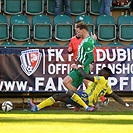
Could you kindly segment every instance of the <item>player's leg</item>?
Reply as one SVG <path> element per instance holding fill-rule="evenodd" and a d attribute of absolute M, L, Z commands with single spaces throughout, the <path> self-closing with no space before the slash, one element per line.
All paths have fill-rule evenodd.
<path fill-rule="evenodd" d="M 39 110 L 45 107 L 53 105 L 56 101 L 61 101 L 65 103 L 67 102 L 68 95 L 66 94 L 68 93 L 59 93 L 55 94 L 51 97 L 50 97 L 43 101 L 39 104 L 37 105 L 38 109 Z"/>
<path fill-rule="evenodd" d="M 76 93 L 72 91 L 68 91 L 67 93 L 68 93 L 69 96 L 75 103 L 78 103 L 80 106 L 82 106 L 86 111 L 91 111 L 92 112 L 92 111 L 95 111 L 95 108 L 90 107 L 87 105 L 88 99 L 86 98 L 86 102 L 81 98 L 82 97 L 82 94 L 83 94 L 83 96 L 85 96 L 85 94 L 82 93 L 85 93 L 85 92 L 80 91 L 80 94 L 79 91 Z M 87 94 L 86 94 L 87 95 Z"/>
<path fill-rule="evenodd" d="M 86 88 L 88 87 L 88 85 L 89 81 L 86 79 L 84 79 L 83 82 Z"/>
<path fill-rule="evenodd" d="M 55 100 L 53 97 L 54 96 L 52 96 L 48 98 L 43 101 L 37 105 L 38 109 L 39 110 L 45 107 L 53 105 L 56 101 Z"/>
<path fill-rule="evenodd" d="M 30 98 L 28 98 L 28 106 L 29 106 L 31 111 L 34 112 L 38 111 L 38 109 L 37 104 L 36 106 Z"/>
<path fill-rule="evenodd" d="M 57 101 L 61 101 L 65 103 L 69 103 L 72 104 L 77 105 L 77 104 L 85 108 L 85 110 L 90 111 L 92 111 L 92 109 L 88 107 L 88 106 L 81 98 L 77 93 L 77 92 L 69 90 L 68 92 L 64 93 L 59 93 L 58 95 L 58 93 L 53 96 L 54 100 Z M 75 102 L 73 102 L 69 101 L 71 100 L 68 101 L 68 98 L 72 100 Z"/>
<path fill-rule="evenodd" d="M 63 83 L 66 88 L 70 90 L 76 90 L 78 88 L 76 88 L 72 85 L 72 81 L 73 81 L 71 77 L 68 75 L 63 79 Z"/>
<path fill-rule="evenodd" d="M 86 110 L 88 107 L 84 101 L 75 93 L 71 96 L 71 98 L 72 100 L 80 105 Z"/>
<path fill-rule="evenodd" d="M 53 105 L 56 101 L 61 101 L 67 103 L 67 100 L 69 96 L 72 100 L 80 105 L 86 109 L 84 110 L 90 111 L 94 111 L 94 108 L 92 108 L 88 107 L 88 106 L 80 97 L 80 95 L 79 97 L 77 93 L 76 95 L 76 93 L 72 91 L 68 91 L 67 93 L 59 93 L 58 95 L 58 93 L 54 95 L 53 96 L 48 98 L 40 103 L 41 104 L 36 105 L 31 101 L 33 100 L 28 99 L 28 105 L 30 106 L 31 110 L 31 111 L 35 112 L 45 107 Z"/>
<path fill-rule="evenodd" d="M 83 78 L 81 74 L 75 69 L 74 69 L 68 74 L 70 75 L 68 75 L 63 79 L 63 83 L 65 87 L 69 90 L 73 90 L 73 91 L 77 90 L 77 89 L 82 83 L 81 78 L 81 76 L 83 81 Z"/>
<path fill-rule="evenodd" d="M 28 99 L 28 104 L 30 107 L 31 111 L 35 112 L 45 107 L 53 105 L 56 101 L 68 102 L 67 101 L 68 95 L 65 93 L 58 93 L 56 94 L 55 94 L 52 96 L 46 99 L 37 105 L 34 104 L 31 99 Z"/>
<path fill-rule="evenodd" d="M 70 104 L 78 107 L 79 108 L 83 107 L 83 106 L 86 108 L 89 107 L 86 105 L 85 105 L 84 101 L 79 97 L 78 96 L 77 94 L 75 93 L 77 92 L 71 91 L 69 90 L 68 92 L 64 93 L 58 93 L 53 96 L 53 97 L 56 101 L 60 101 L 66 103 L 66 104 Z M 77 95 L 76 97 L 77 98 L 72 99 L 73 95 L 74 94 Z M 87 106 L 87 107 L 86 107 L 85 106 Z"/>
<path fill-rule="evenodd" d="M 71 88 L 74 86 L 78 87 L 77 88 L 81 85 L 83 81 L 83 77 L 82 76 L 77 70 L 73 69 L 70 73 L 64 80 L 63 82 L 64 84 L 68 89 L 69 90 L 76 90 Z M 81 98 L 75 93 L 74 92 L 71 96 L 69 95 L 73 101 L 77 103 L 83 107 L 86 109 L 84 110 L 89 110 L 89 108 Z M 68 91 L 68 95 L 70 92 L 72 91 Z M 69 79 L 70 77 L 70 81 Z"/>

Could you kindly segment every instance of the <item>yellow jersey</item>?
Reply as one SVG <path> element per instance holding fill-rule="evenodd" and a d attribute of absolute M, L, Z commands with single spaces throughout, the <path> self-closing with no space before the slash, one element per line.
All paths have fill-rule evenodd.
<path fill-rule="evenodd" d="M 90 106 L 94 105 L 101 96 L 107 94 L 111 94 L 113 92 L 111 88 L 108 84 L 108 80 L 106 80 L 104 76 L 94 76 L 94 82 L 89 83 L 89 85 L 87 89 L 85 91 L 88 95 L 88 105 Z"/>

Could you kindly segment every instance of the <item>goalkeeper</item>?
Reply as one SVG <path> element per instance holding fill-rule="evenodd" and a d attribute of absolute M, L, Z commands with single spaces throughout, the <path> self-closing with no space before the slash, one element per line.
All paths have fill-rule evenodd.
<path fill-rule="evenodd" d="M 102 69 L 100 71 L 98 75 L 99 76 L 94 76 L 88 75 L 84 72 L 82 66 L 80 65 L 74 65 L 75 69 L 79 69 L 78 70 L 84 78 L 89 80 L 93 82 L 85 91 L 76 91 L 68 90 L 68 92 L 64 93 L 59 93 L 55 94 L 52 96 L 41 102 L 40 104 L 36 105 L 29 99 L 28 98 L 28 103 L 30 107 L 31 111 L 35 112 L 45 107 L 53 105 L 56 101 L 60 101 L 68 104 L 72 104 L 76 106 L 79 105 L 79 106 L 84 108 L 87 111 L 91 111 L 89 112 L 95 111 L 98 109 L 94 106 L 98 100 L 101 96 L 102 95 L 109 94 L 112 98 L 113 96 L 114 100 L 127 107 L 129 107 L 129 104 L 123 101 L 119 96 L 114 93 L 108 84 L 108 78 L 111 74 L 112 73 L 110 69 L 106 67 L 105 67 Z"/>

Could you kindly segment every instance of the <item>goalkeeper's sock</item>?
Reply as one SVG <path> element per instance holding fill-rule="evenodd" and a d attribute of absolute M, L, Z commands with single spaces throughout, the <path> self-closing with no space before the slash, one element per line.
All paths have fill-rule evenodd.
<path fill-rule="evenodd" d="M 47 106 L 50 106 L 54 104 L 55 102 L 54 98 L 52 97 L 50 97 L 48 98 L 40 103 L 40 104 L 37 105 L 38 109 L 39 110 Z"/>
<path fill-rule="evenodd" d="M 88 107 L 84 101 L 75 93 L 71 96 L 71 98 L 72 100 L 85 108 L 85 109 L 88 108 Z"/>

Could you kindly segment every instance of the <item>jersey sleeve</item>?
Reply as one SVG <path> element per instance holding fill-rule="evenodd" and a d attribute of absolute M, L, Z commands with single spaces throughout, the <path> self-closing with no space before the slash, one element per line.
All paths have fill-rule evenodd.
<path fill-rule="evenodd" d="M 72 47 L 72 38 L 70 42 L 68 45 L 68 47 Z"/>
<path fill-rule="evenodd" d="M 107 94 L 111 94 L 113 92 L 110 86 L 108 84 L 107 86 Z"/>
<path fill-rule="evenodd" d="M 93 52 L 94 48 L 94 45 L 90 43 L 88 46 L 88 42 L 84 42 L 84 48 L 86 53 L 90 53 Z"/>
<path fill-rule="evenodd" d="M 101 84 L 106 84 L 106 79 L 102 76 L 94 76 L 94 82 L 97 82 Z"/>
<path fill-rule="evenodd" d="M 86 67 L 87 66 L 93 62 L 94 60 L 94 51 L 93 53 L 94 49 L 94 44 L 95 42 L 93 38 L 91 36 L 86 43 L 85 41 L 83 46 L 85 51 L 85 53 L 87 58 L 86 59 L 83 65 Z"/>
<path fill-rule="evenodd" d="M 90 53 L 93 52 L 94 48 L 95 44 L 94 46 L 96 40 L 91 37 L 90 37 L 86 43 L 85 41 L 83 46 L 84 48 L 86 53 Z"/>
<path fill-rule="evenodd" d="M 101 84 L 106 86 L 106 92 L 107 94 L 111 94 L 113 92 L 111 88 L 108 84 L 108 81 L 102 76 L 94 76 L 94 82 L 97 82 Z"/>
<path fill-rule="evenodd" d="M 94 60 L 94 53 L 92 51 L 91 53 L 87 53 L 88 58 L 87 59 L 84 63 L 83 65 L 86 67 L 87 66 L 93 62 Z"/>

